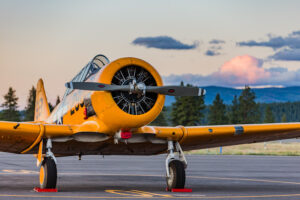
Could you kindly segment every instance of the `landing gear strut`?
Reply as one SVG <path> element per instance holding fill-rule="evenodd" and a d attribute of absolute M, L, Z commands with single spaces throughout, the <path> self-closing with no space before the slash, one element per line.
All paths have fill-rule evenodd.
<path fill-rule="evenodd" d="M 166 174 L 167 190 L 171 191 L 173 189 L 180 189 L 184 188 L 186 175 L 185 174 L 185 169 L 187 166 L 187 162 L 183 152 L 178 142 L 168 141 L 168 155 L 166 159 Z M 175 158 L 175 153 L 179 154 L 178 155 L 178 159 Z M 174 154 L 175 147 L 174 149 L 174 147 L 174 142 L 175 144 L 176 150 Z"/>
<path fill-rule="evenodd" d="M 47 142 L 47 146 L 46 144 L 47 151 L 44 159 L 41 163 L 40 168 L 40 188 L 43 189 L 47 188 L 49 189 L 56 188 L 57 178 L 57 177 L 56 159 L 53 153 L 51 151 L 52 146 L 51 139 L 48 139 Z"/>

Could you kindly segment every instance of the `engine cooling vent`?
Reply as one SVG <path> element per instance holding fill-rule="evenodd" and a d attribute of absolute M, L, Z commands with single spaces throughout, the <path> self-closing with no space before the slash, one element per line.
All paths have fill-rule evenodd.
<path fill-rule="evenodd" d="M 157 99 L 157 93 L 147 93 L 139 94 L 127 92 L 119 91 L 115 91 L 111 93 L 115 102 L 119 107 L 121 109 L 125 112 L 129 114 L 136 115 L 140 115 L 145 113 L 149 111 L 154 105 Z M 133 82 L 139 83 L 143 83 L 147 86 L 156 86 L 157 84 L 153 76 L 148 71 L 141 67 L 136 65 L 129 65 L 124 67 L 117 71 L 113 77 L 111 84 L 120 85 L 129 85 Z"/>

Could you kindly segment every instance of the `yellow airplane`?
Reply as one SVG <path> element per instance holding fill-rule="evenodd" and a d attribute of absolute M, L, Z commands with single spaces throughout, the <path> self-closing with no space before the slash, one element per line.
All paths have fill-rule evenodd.
<path fill-rule="evenodd" d="M 27 154 L 35 154 L 40 172 L 40 188 L 56 188 L 57 177 L 56 158 L 61 156 L 88 155 L 153 155 L 167 153 L 165 162 L 167 186 L 169 190 L 177 188 L 184 188 L 185 182 L 185 170 L 187 163 L 183 150 L 189 150 L 258 142 L 300 137 L 300 123 L 262 124 L 242 125 L 204 126 L 185 127 L 181 126 L 171 127 L 146 126 L 158 116 L 164 106 L 165 95 L 182 96 L 197 96 L 204 95 L 205 91 L 197 87 L 169 86 L 164 86 L 159 73 L 148 63 L 140 59 L 129 57 L 121 58 L 111 62 L 103 55 L 97 55 L 66 85 L 67 89 L 62 101 L 50 114 L 42 79 L 38 81 L 36 93 L 35 113 L 34 122 L 0 122 L 0 151 L 5 152 Z"/>

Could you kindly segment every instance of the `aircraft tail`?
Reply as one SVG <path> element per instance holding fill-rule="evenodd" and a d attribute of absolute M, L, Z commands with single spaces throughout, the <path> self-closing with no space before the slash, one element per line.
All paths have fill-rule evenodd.
<path fill-rule="evenodd" d="M 37 84 L 36 93 L 35 110 L 34 117 L 34 121 L 44 121 L 49 117 L 50 113 L 50 111 L 46 95 L 44 88 L 43 80 L 41 79 L 40 78 Z"/>

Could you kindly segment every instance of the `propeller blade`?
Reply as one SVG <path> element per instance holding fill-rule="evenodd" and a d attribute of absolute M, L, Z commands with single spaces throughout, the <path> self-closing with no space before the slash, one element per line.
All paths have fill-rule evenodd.
<path fill-rule="evenodd" d="M 100 83 L 94 82 L 68 82 L 64 85 L 68 88 L 73 89 L 85 90 L 98 91 L 130 91 L 130 86 L 128 85 L 113 85 Z"/>
<path fill-rule="evenodd" d="M 166 95 L 173 96 L 201 96 L 205 95 L 206 91 L 203 89 L 196 87 L 175 86 L 147 86 L 146 88 L 146 92 L 152 92 Z"/>
<path fill-rule="evenodd" d="M 176 96 L 201 96 L 205 95 L 206 91 L 203 89 L 196 87 L 174 86 L 148 86 L 142 85 L 141 87 L 130 84 L 131 85 L 113 85 L 94 82 L 68 82 L 64 85 L 68 88 L 73 89 L 85 90 L 96 91 L 124 91 L 132 93 L 140 93 L 144 91 L 147 92 L 151 92 L 165 95 Z"/>

